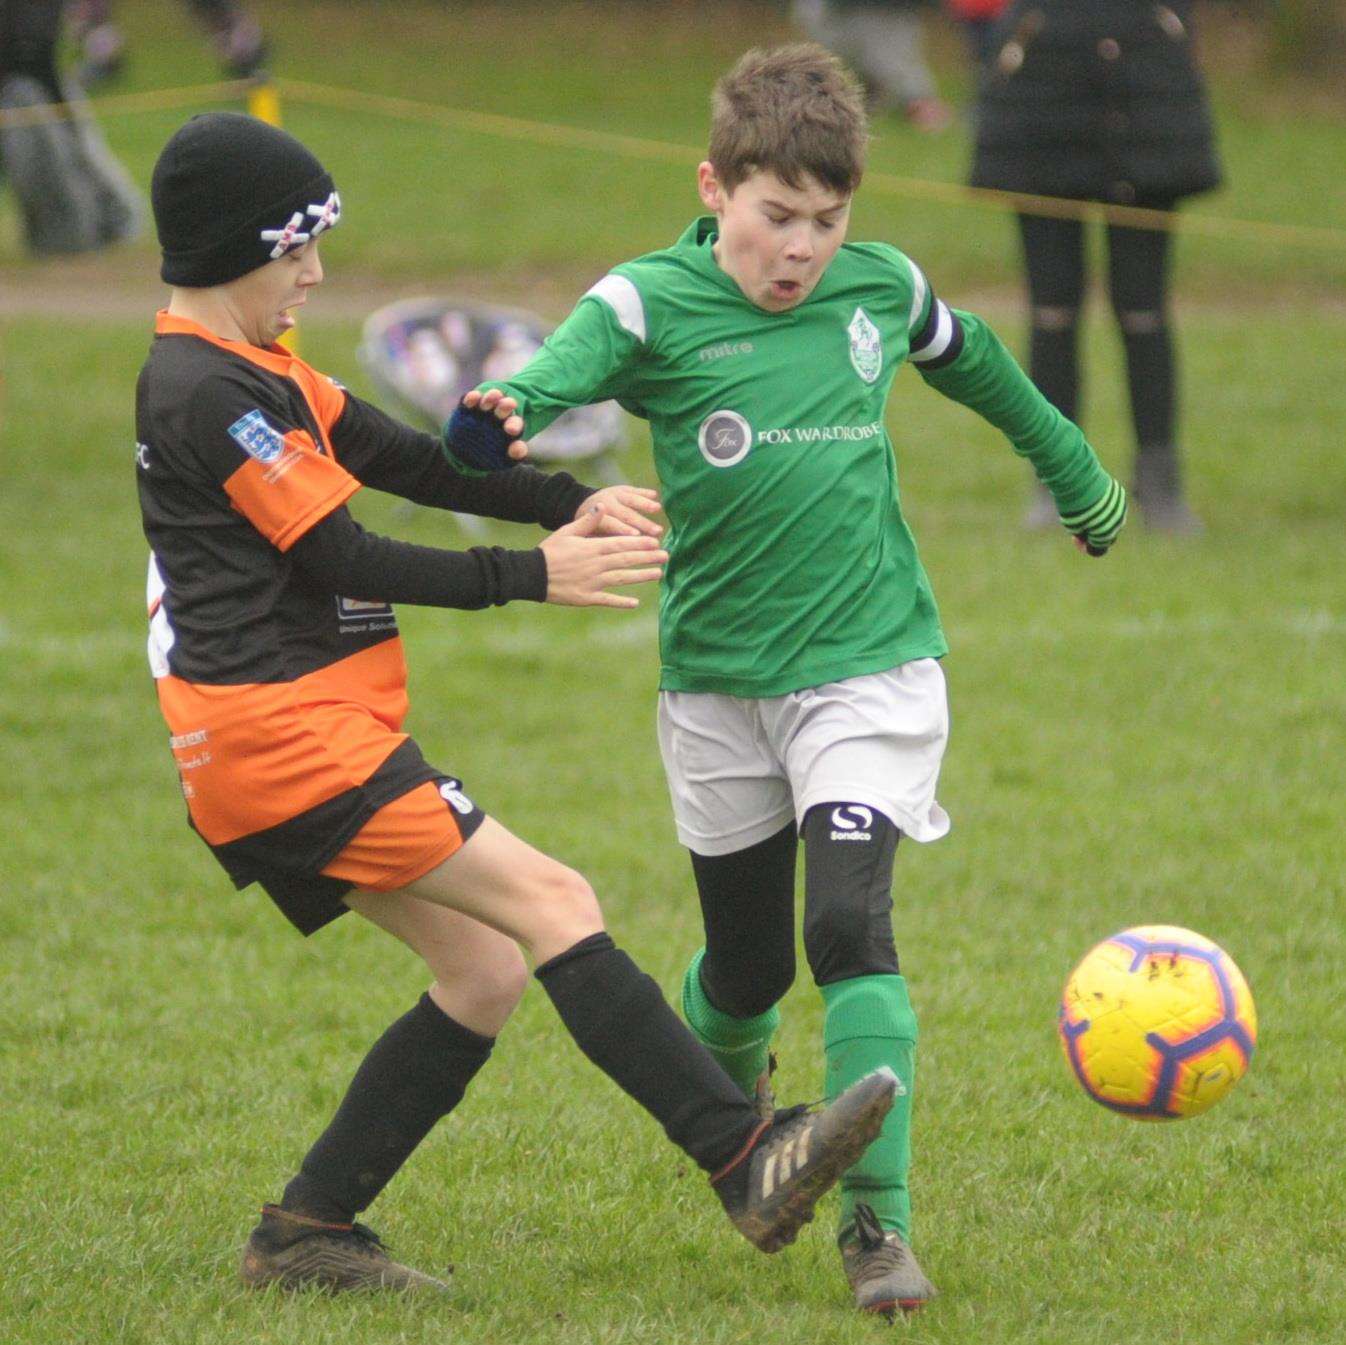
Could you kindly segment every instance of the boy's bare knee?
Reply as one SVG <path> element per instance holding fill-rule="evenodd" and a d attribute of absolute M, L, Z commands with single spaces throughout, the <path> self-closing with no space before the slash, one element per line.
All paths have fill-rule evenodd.
<path fill-rule="evenodd" d="M 595 932 L 602 928 L 603 918 L 596 895 L 588 881 L 579 873 L 558 863 L 547 876 L 542 898 L 548 908 L 569 925 L 586 928 L 585 932 Z"/>
<path fill-rule="evenodd" d="M 515 947 L 512 957 L 499 959 L 474 980 L 471 987 L 471 994 L 478 1001 L 481 1011 L 504 1022 L 508 1018 L 520 1001 L 528 985 L 528 969 L 522 953 Z"/>
<path fill-rule="evenodd" d="M 522 952 L 516 945 L 510 944 L 507 952 L 502 952 L 494 956 L 475 979 L 494 1002 L 511 1010 L 521 999 L 528 982 L 528 968 Z"/>
<path fill-rule="evenodd" d="M 511 944 L 475 961 L 469 973 L 459 964 L 438 968 L 432 960 L 430 966 L 437 979 L 430 994 L 444 1013 L 473 1030 L 488 1036 L 496 1036 L 517 1006 L 528 984 L 527 966 L 519 947 Z"/>

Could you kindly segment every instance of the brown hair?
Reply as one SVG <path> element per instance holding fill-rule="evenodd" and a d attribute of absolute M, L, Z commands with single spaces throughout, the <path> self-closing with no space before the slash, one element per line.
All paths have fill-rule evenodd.
<path fill-rule="evenodd" d="M 716 85 L 713 92 L 709 158 L 721 186 L 729 193 L 757 169 L 772 171 L 789 186 L 800 189 L 805 172 L 834 192 L 850 195 L 858 186 L 863 175 L 868 132 L 860 81 L 835 56 L 816 43 L 800 43 L 769 50 L 755 49 L 746 53 Z"/>

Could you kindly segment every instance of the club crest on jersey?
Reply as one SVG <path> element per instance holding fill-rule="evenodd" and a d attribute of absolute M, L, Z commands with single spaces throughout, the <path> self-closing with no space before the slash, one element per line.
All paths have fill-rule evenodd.
<path fill-rule="evenodd" d="M 858 375 L 867 383 L 874 383 L 880 374 L 883 360 L 881 333 L 861 307 L 857 307 L 848 328 L 850 360 Z"/>
<path fill-rule="evenodd" d="M 284 447 L 283 434 L 269 423 L 260 410 L 253 410 L 241 417 L 228 428 L 228 433 L 246 453 L 262 464 L 270 464 L 280 457 Z"/>
<path fill-rule="evenodd" d="M 711 465 L 723 468 L 733 466 L 745 458 L 753 444 L 753 431 L 748 422 L 736 412 L 729 410 L 717 410 L 706 417 L 698 430 L 698 446 L 702 454 Z"/>

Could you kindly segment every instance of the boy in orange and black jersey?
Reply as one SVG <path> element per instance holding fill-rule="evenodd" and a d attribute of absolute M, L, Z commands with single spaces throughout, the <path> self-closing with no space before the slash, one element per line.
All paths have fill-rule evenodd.
<path fill-rule="evenodd" d="M 436 552 L 368 536 L 350 518 L 344 505 L 363 483 L 430 505 L 560 528 L 572 521 L 591 492 L 562 472 L 551 477 L 527 468 L 475 478 L 456 471 L 431 437 L 401 425 L 283 350 L 223 339 L 192 318 L 163 312 L 137 391 L 138 483 L 150 557 L 151 660 L 194 825 L 240 887 L 259 880 L 304 933 L 346 911 L 342 899 L 351 884 L 331 867 L 348 840 L 383 805 L 417 787 L 444 778 L 397 729 L 406 713 L 405 668 L 394 612 L 386 597 L 466 608 L 547 596 L 544 552 L 478 548 L 464 553 Z M 313 702 L 332 698 L 360 705 L 361 713 L 314 719 Z M 456 817 L 460 841 L 474 830 L 482 814 L 476 809 Z M 443 859 L 453 836 L 429 836 L 423 849 Z M 431 816 L 444 808 L 426 793 Z"/>
<path fill-rule="evenodd" d="M 340 220 L 340 198 L 322 164 L 294 138 L 249 117 L 212 113 L 192 119 L 171 138 L 156 166 L 151 191 L 170 298 L 137 388 L 137 471 L 149 561 L 150 661 L 193 824 L 239 887 L 258 880 L 298 929 L 308 934 L 351 908 L 414 948 L 433 972 L 433 986 L 368 1052 L 334 1118 L 249 1237 L 241 1270 L 246 1283 L 443 1289 L 441 1282 L 393 1261 L 355 1215 L 370 1204 L 432 1127 L 459 1102 L 527 983 L 521 944 L 575 1042 L 707 1172 L 733 1223 L 758 1247 L 772 1252 L 793 1238 L 818 1198 L 866 1148 L 893 1102 L 896 1079 L 881 1072 L 861 1081 L 821 1113 L 798 1108 L 763 1119 L 606 932 L 594 894 L 581 876 L 523 842 L 475 806 L 458 781 L 429 765 L 401 727 L 407 708 L 405 667 L 392 602 L 475 609 L 514 600 L 628 607 L 636 600 L 607 590 L 660 577 L 655 492 L 621 485 L 592 493 L 567 476 L 519 467 L 475 477 L 445 457 L 437 440 L 390 420 L 275 343 L 323 275 L 318 240 Z M 415 546 L 364 532 L 345 507 L 363 483 L 429 505 L 542 525 L 555 531 L 531 551 L 480 547 L 462 553 Z M 491 392 L 467 395 L 467 410 L 511 460 L 526 454 L 512 400 Z"/>

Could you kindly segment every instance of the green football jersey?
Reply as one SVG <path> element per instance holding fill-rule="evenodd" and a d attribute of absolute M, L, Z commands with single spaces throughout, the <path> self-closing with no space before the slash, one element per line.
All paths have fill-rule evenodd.
<path fill-rule="evenodd" d="M 844 244 L 806 300 L 791 311 L 772 314 L 752 304 L 715 260 L 716 220 L 696 220 L 674 246 L 617 267 L 589 291 L 519 376 L 493 384 L 517 399 L 527 435 L 538 433 L 567 408 L 611 398 L 649 422 L 668 528 L 668 561 L 659 602 L 661 689 L 769 697 L 947 652 L 933 594 L 901 510 L 897 465 L 884 414 L 893 376 L 909 357 L 933 386 L 986 415 L 1030 459 L 1064 512 L 1081 510 L 1102 497 L 1111 483 L 1079 431 L 1044 400 L 984 323 L 937 300 L 920 270 L 894 247 L 879 243 Z M 918 435 L 919 415 L 905 405 L 897 427 Z"/>

